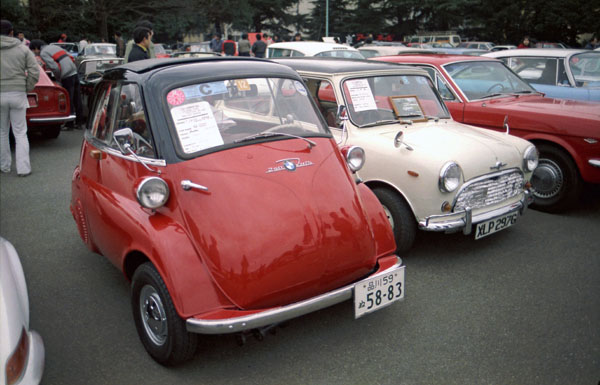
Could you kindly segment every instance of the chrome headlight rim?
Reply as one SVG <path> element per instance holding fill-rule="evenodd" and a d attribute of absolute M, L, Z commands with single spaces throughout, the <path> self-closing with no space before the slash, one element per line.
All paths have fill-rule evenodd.
<path fill-rule="evenodd" d="M 352 172 L 356 172 L 360 170 L 364 165 L 366 159 L 366 155 L 364 149 L 358 146 L 352 146 L 346 151 L 345 156 L 348 166 Z"/>
<path fill-rule="evenodd" d="M 523 169 L 528 172 L 533 172 L 538 165 L 539 161 L 539 153 L 537 149 L 534 145 L 530 145 L 525 151 L 523 157 Z"/>
<path fill-rule="evenodd" d="M 449 161 L 443 165 L 440 171 L 438 185 L 440 191 L 445 193 L 449 193 L 454 191 L 460 187 L 462 179 L 462 169 L 457 163 L 453 161 Z M 456 180 L 454 181 L 449 180 L 449 177 Z"/>
<path fill-rule="evenodd" d="M 154 210 L 163 206 L 167 203 L 170 195 L 170 191 L 167 183 L 161 177 L 148 177 L 143 179 L 138 186 L 136 192 L 136 197 L 139 204 L 143 207 Z"/>

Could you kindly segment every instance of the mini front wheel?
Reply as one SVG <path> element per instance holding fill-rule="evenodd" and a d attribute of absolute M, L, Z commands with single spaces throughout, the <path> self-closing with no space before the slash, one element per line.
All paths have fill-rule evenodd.
<path fill-rule="evenodd" d="M 133 276 L 131 290 L 133 315 L 138 334 L 147 352 L 159 363 L 165 365 L 175 365 L 192 358 L 196 350 L 197 344 L 197 335 L 187 332 L 184 320 L 180 318 L 175 309 L 171 298 L 164 282 L 157 270 L 151 263 L 147 262 L 139 266 Z"/>

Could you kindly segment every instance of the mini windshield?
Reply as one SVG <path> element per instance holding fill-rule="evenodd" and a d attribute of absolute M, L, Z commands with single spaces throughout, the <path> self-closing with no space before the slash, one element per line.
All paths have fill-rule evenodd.
<path fill-rule="evenodd" d="M 181 150 L 184 154 L 193 154 L 210 149 L 237 143 L 241 145 L 253 142 L 258 139 L 278 140 L 282 138 L 320 136 L 330 136 L 329 132 L 315 110 L 302 83 L 294 79 L 280 78 L 247 78 L 245 79 L 230 79 L 189 85 L 171 90 L 166 97 L 166 102 L 170 111 L 176 138 Z"/>
<path fill-rule="evenodd" d="M 343 86 L 344 99 L 348 109 L 351 121 L 359 127 L 381 124 L 389 124 L 395 121 L 414 120 L 426 120 L 430 118 L 449 118 L 448 112 L 427 76 L 415 75 L 390 75 L 388 76 L 378 76 L 348 79 L 344 81 Z"/>
<path fill-rule="evenodd" d="M 499 96 L 505 94 L 517 94 L 534 93 L 536 92 L 532 87 L 510 70 L 501 62 L 483 61 L 470 61 L 445 65 L 444 67 L 452 79 L 469 100 L 482 99 L 482 98 Z"/>
<path fill-rule="evenodd" d="M 595 86 L 600 86 L 600 52 L 588 52 L 574 55 L 569 60 L 569 67 L 578 87 Z"/>

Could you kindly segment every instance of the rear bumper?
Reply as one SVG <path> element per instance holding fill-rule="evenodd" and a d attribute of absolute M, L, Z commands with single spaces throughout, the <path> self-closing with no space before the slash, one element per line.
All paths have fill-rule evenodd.
<path fill-rule="evenodd" d="M 189 318 L 186 322 L 187 331 L 202 334 L 223 334 L 240 332 L 278 323 L 310 313 L 336 304 L 352 298 L 356 282 L 330 292 L 282 307 L 252 311 L 224 311 L 215 313 L 208 318 Z M 385 274 L 389 270 L 402 265 L 402 261 L 398 256 L 381 257 L 378 270 L 366 279 Z M 229 315 L 229 317 L 220 317 L 223 315 Z"/>
<path fill-rule="evenodd" d="M 449 232 L 456 231 L 462 229 L 465 235 L 471 234 L 472 229 L 472 225 L 489 220 L 496 217 L 516 211 L 518 211 L 521 216 L 527 207 L 533 200 L 533 195 L 530 190 L 525 190 L 523 196 L 519 201 L 488 211 L 474 215 L 471 208 L 468 208 L 464 211 L 460 213 L 455 213 L 444 215 L 436 215 L 427 217 L 419 221 L 419 228 L 426 231 Z M 443 221 L 444 216 L 449 218 Z"/>
<path fill-rule="evenodd" d="M 73 121 L 76 119 L 76 115 L 72 114 L 71 115 L 58 117 L 50 117 L 30 118 L 28 122 L 39 125 L 50 124 L 54 124 L 65 123 Z"/>

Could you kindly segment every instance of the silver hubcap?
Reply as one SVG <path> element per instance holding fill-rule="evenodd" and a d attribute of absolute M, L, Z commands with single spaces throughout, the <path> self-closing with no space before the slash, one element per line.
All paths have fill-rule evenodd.
<path fill-rule="evenodd" d="M 160 297 L 157 291 L 151 285 L 147 285 L 142 288 L 140 295 L 140 311 L 142 320 L 146 333 L 153 343 L 160 346 L 166 343 L 168 332 L 166 313 Z"/>
<path fill-rule="evenodd" d="M 389 209 L 384 205 L 383 204 L 383 208 L 385 213 L 392 228 L 394 228 L 394 221 L 391 213 Z"/>
<path fill-rule="evenodd" d="M 563 173 L 558 164 L 551 160 L 547 159 L 540 159 L 538 167 L 534 171 L 532 177 L 532 183 L 534 196 L 546 199 L 556 196 L 560 191 L 564 183 L 564 178 Z"/>

